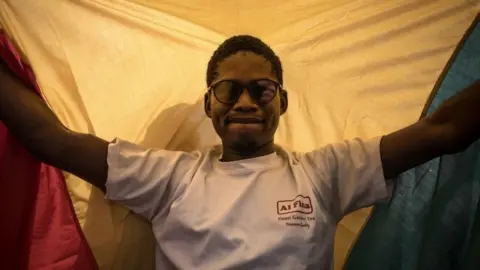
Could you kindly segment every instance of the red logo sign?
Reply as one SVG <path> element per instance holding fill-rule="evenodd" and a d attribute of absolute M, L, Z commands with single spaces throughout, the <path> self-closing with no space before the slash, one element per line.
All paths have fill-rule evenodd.
<path fill-rule="evenodd" d="M 277 204 L 277 214 L 282 215 L 284 214 L 295 213 L 295 212 L 300 213 L 309 214 L 313 212 L 313 210 L 310 197 L 306 196 L 299 195 L 292 200 L 278 201 Z"/>

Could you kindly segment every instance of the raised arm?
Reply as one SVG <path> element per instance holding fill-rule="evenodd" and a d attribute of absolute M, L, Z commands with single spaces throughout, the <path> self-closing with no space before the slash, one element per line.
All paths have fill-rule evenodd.
<path fill-rule="evenodd" d="M 382 138 L 380 149 L 384 174 L 387 179 L 392 178 L 405 171 L 428 161 L 436 157 L 446 154 L 453 154 L 464 150 L 480 137 L 480 82 L 477 82 L 445 102 L 431 115 L 408 127 L 387 135 Z"/>
<path fill-rule="evenodd" d="M 107 159 L 108 142 L 92 135 L 77 133 L 66 128 L 42 100 L 7 68 L 5 64 L 0 59 L 0 119 L 9 129 L 26 147 L 36 158 L 43 162 L 76 175 L 105 191 L 105 185 L 108 170 Z"/>

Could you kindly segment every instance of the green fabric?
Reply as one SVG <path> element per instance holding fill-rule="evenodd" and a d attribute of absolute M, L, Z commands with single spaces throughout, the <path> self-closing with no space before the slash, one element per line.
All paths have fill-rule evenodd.
<path fill-rule="evenodd" d="M 429 269 L 442 270 L 461 270 L 480 269 L 480 211 L 479 207 L 480 189 L 480 142 L 477 142 L 464 152 L 454 155 L 440 157 L 402 174 L 397 181 L 393 197 L 388 205 L 376 205 L 369 219 L 351 251 L 345 265 L 346 270 L 425 270 Z M 463 44 L 458 49 L 442 78 L 431 103 L 427 105 L 427 114 L 431 113 L 444 101 L 475 81 L 480 79 L 480 26 L 478 18 L 465 36 Z"/>
<path fill-rule="evenodd" d="M 474 224 L 472 230 L 469 243 L 463 257 L 461 261 L 461 268 L 459 269 L 466 270 L 476 270 L 480 269 L 480 258 L 479 254 L 480 250 L 480 207 L 477 207 Z"/>

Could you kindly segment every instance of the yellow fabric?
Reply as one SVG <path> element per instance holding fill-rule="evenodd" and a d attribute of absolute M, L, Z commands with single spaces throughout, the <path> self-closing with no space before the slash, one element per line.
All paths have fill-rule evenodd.
<path fill-rule="evenodd" d="M 295 150 L 308 150 L 332 142 L 357 136 L 372 137 L 401 128 L 417 119 L 437 78 L 464 32 L 480 9 L 479 0 L 392 0 L 388 1 L 360 0 L 321 1 L 315 0 L 282 1 L 270 0 L 209 0 L 134 0 L 130 1 L 110 0 L 0 0 L 0 23 L 19 46 L 34 69 L 43 92 L 49 104 L 65 125 L 77 131 L 92 133 L 111 141 L 116 136 L 149 146 L 186 150 L 218 142 L 208 118 L 203 115 L 202 96 L 205 90 L 206 65 L 214 49 L 226 38 L 235 34 L 254 34 L 269 43 L 280 56 L 284 65 L 285 87 L 289 90 L 290 106 L 279 127 L 277 142 Z M 75 177 L 67 174 L 67 182 L 77 215 L 101 269 L 150 269 L 153 264 L 153 241 L 147 223 L 120 206 L 104 200 L 101 192 Z M 359 218 L 346 217 L 337 237 L 351 243 L 363 223 L 364 215 Z M 340 265 L 348 249 L 348 245 L 336 249 Z M 347 237 L 342 234 L 346 227 L 353 233 Z"/>

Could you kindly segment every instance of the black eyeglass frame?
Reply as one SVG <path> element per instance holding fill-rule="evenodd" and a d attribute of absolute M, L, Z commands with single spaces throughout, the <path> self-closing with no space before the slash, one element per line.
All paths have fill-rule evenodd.
<path fill-rule="evenodd" d="M 285 90 L 282 85 L 278 82 L 270 79 L 264 78 L 260 79 L 258 79 L 252 80 L 247 83 L 240 82 L 239 80 L 230 79 L 226 79 L 218 81 L 213 83 L 208 87 L 208 91 L 209 93 L 213 92 L 213 96 L 217 99 L 216 100 L 223 104 L 228 105 L 232 105 L 236 103 L 242 94 L 244 92 L 239 92 L 238 96 L 231 101 L 229 102 L 223 101 L 218 98 L 215 89 L 216 86 L 223 82 L 232 82 L 236 84 L 241 85 L 244 91 L 245 89 L 246 89 L 248 93 L 254 102 L 258 103 L 259 101 L 254 98 L 255 95 L 251 95 L 253 91 L 251 86 L 254 84 L 258 83 L 260 81 L 266 81 L 274 83 L 276 86 L 276 90 L 274 95 L 267 101 L 261 102 L 263 104 L 267 104 L 276 97 L 279 92 L 283 90 Z"/>

